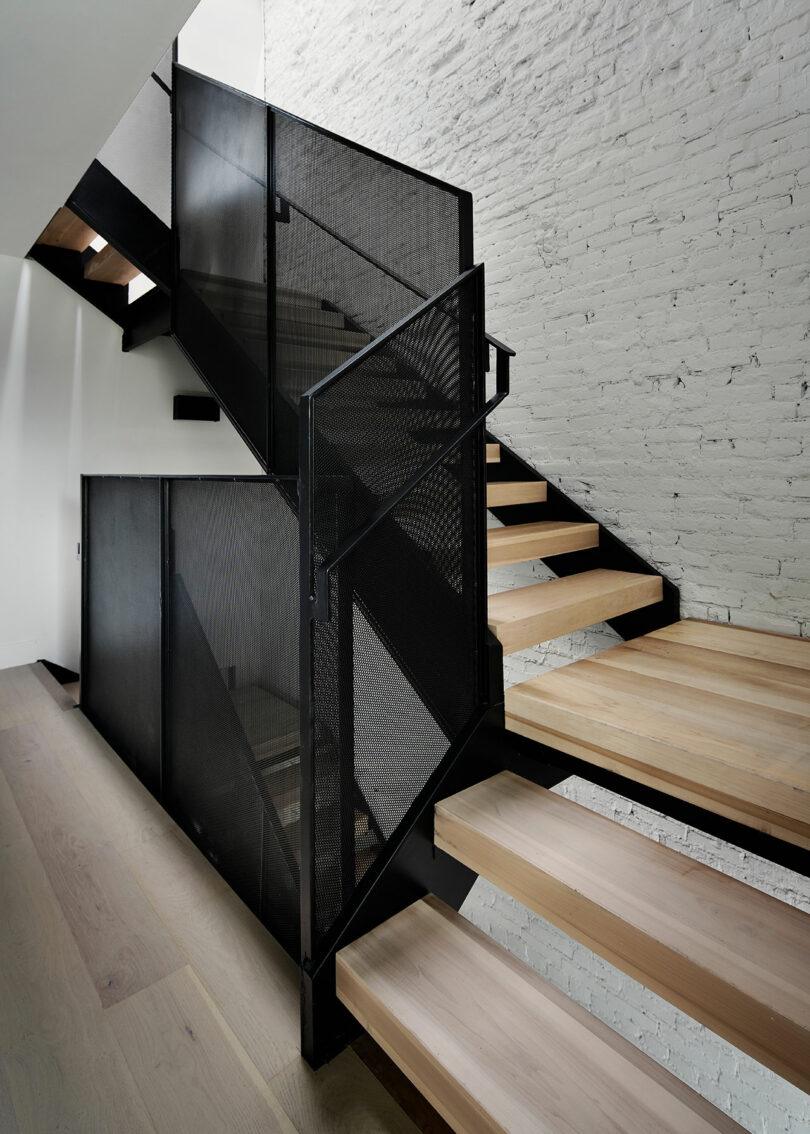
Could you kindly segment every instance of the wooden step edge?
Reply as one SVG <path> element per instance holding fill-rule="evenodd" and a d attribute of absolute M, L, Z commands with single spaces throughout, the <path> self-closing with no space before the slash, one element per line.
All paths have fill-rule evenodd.
<path fill-rule="evenodd" d="M 84 272 L 84 278 L 89 281 L 96 282 L 103 282 L 123 286 L 127 284 L 140 274 L 140 270 L 127 259 L 111 245 L 107 244 L 104 248 L 85 263 Z"/>
<path fill-rule="evenodd" d="M 502 773 L 435 805 L 435 845 L 484 877 L 572 937 L 802 1090 L 810 1090 L 810 998 L 800 973 L 803 944 L 810 942 L 810 915 L 511 773 Z"/>
<path fill-rule="evenodd" d="M 66 206 L 62 206 L 54 215 L 49 223 L 37 239 L 36 243 L 75 251 L 84 252 L 96 237 L 97 233 Z"/>
<path fill-rule="evenodd" d="M 663 579 L 657 575 L 644 575 L 602 570 L 569 576 L 489 596 L 488 626 L 500 641 L 505 654 L 512 653 L 661 601 L 663 594 Z M 569 602 L 564 598 L 551 609 L 531 610 L 535 596 L 539 604 L 544 603 L 549 593 L 548 588 L 554 588 L 561 596 L 574 592 Z M 577 588 L 585 577 L 595 575 L 593 593 L 580 595 Z"/>
<path fill-rule="evenodd" d="M 595 547 L 599 545 L 599 523 L 541 521 L 536 523 L 491 529 L 487 533 L 487 561 L 489 567 L 501 566 L 559 555 Z"/>
<path fill-rule="evenodd" d="M 685 780 L 671 772 L 653 768 L 642 762 L 530 721 L 509 710 L 508 704 L 504 723 L 507 730 L 659 791 L 797 846 L 810 851 L 810 825 L 764 808 L 748 800 L 743 801 L 691 780 Z"/>
<path fill-rule="evenodd" d="M 562 1129 L 579 1134 L 685 1134 L 706 1134 L 710 1131 L 738 1134 L 740 1127 L 643 1053 L 593 1017 L 432 895 L 413 905 L 337 954 L 337 996 L 453 1128 L 468 1134 L 551 1134 Z"/>
<path fill-rule="evenodd" d="M 488 443 L 486 445 L 486 463 L 496 463 L 500 461 L 500 444 Z"/>
<path fill-rule="evenodd" d="M 492 482 L 487 483 L 487 508 L 493 508 L 532 503 L 541 503 L 547 500 L 547 485 L 545 481 L 538 481 Z"/>

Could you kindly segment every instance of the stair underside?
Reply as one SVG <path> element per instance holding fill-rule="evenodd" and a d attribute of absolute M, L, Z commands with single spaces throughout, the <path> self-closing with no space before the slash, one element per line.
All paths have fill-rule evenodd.
<path fill-rule="evenodd" d="M 64 205 L 56 213 L 44 230 L 37 239 L 36 243 L 82 252 L 87 249 L 97 234 L 68 208 Z"/>
<path fill-rule="evenodd" d="M 488 567 L 494 567 L 562 554 L 597 546 L 599 539 L 599 524 L 593 523 L 550 521 L 539 522 L 488 529 L 487 534 Z"/>
<path fill-rule="evenodd" d="M 139 269 L 129 261 L 111 245 L 107 244 L 104 248 L 87 261 L 85 265 L 84 274 L 86 279 L 95 282 L 103 282 L 123 286 L 127 284 L 140 274 Z"/>
<path fill-rule="evenodd" d="M 514 687 L 505 694 L 508 729 L 810 850 L 810 641 L 686 620 Z"/>
<path fill-rule="evenodd" d="M 743 1050 L 804 1090 L 810 1089 L 810 916 L 796 909 L 570 801 L 511 774 L 502 773 L 436 805 L 436 845 Z"/>
<path fill-rule="evenodd" d="M 470 1134 L 508 1131 L 512 1134 L 654 1134 L 702 1134 L 709 1131 L 740 1131 L 736 1124 L 505 951 L 432 896 L 413 905 L 337 955 L 337 995 L 455 1129 Z"/>
<path fill-rule="evenodd" d="M 661 576 L 598 569 L 492 595 L 488 599 L 488 624 L 501 643 L 505 653 L 511 653 L 659 601 L 664 590 Z"/>

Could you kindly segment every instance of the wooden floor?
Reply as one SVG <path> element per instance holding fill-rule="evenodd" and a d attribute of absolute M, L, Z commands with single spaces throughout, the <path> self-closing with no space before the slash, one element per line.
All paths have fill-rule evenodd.
<path fill-rule="evenodd" d="M 38 665 L 0 671 L 0 1131 L 4 1134 L 98 1134 L 274 1132 L 411 1132 L 435 1127 L 415 1125 L 352 1049 L 314 1075 L 298 1054 L 297 968 L 75 708 L 71 696 Z"/>

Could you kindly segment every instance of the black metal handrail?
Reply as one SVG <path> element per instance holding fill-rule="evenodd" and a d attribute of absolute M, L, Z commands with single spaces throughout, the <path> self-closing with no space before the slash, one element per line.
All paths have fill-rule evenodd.
<path fill-rule="evenodd" d="M 471 419 L 458 428 L 439 450 L 393 494 L 376 509 L 370 517 L 347 536 L 336 550 L 310 573 L 310 598 L 313 605 L 313 617 L 321 621 L 329 619 L 329 576 L 336 566 L 382 522 L 386 517 L 423 479 L 467 438 L 510 393 L 509 360 L 516 353 L 493 337 L 484 335 L 485 341 L 497 350 L 496 393 Z M 303 436 L 308 439 L 312 437 L 314 404 L 317 397 L 393 339 L 404 329 L 483 269 L 480 264 L 464 273 L 309 389 L 301 398 L 301 417 Z M 301 494 L 306 503 L 310 532 L 314 524 L 314 493 L 308 488 Z M 312 446 L 306 442 L 303 450 L 308 453 L 308 478 L 311 486 L 314 477 L 312 467 Z"/>

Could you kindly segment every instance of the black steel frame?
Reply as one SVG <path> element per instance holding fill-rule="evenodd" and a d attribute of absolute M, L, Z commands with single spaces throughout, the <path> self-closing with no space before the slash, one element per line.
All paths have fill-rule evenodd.
<path fill-rule="evenodd" d="M 333 1056 L 358 1027 L 338 1003 L 335 992 L 335 955 L 344 945 L 430 890 L 458 908 L 476 876 L 433 847 L 433 807 L 436 800 L 499 770 L 498 746 L 492 742 L 503 727 L 502 650 L 486 627 L 486 535 L 483 522 L 487 472 L 483 460 L 483 421 L 509 393 L 509 359 L 515 352 L 483 334 L 483 266 L 470 269 L 304 394 L 300 416 L 299 517 L 301 536 L 301 599 L 300 634 L 302 761 L 301 802 L 301 905 L 302 1053 L 314 1067 Z M 481 520 L 474 554 L 478 581 L 477 600 L 480 631 L 478 707 L 402 820 L 324 938 L 315 944 L 315 772 L 312 747 L 313 691 L 310 665 L 312 624 L 329 617 L 329 575 L 435 467 L 476 431 L 480 439 L 474 498 Z M 474 344 L 477 410 L 439 446 L 435 454 L 316 567 L 313 537 L 314 481 L 313 453 L 314 409 L 318 397 L 428 311 L 470 280 L 474 281 L 479 340 Z M 490 343 L 497 350 L 496 393 L 484 404 L 484 374 Z"/>

